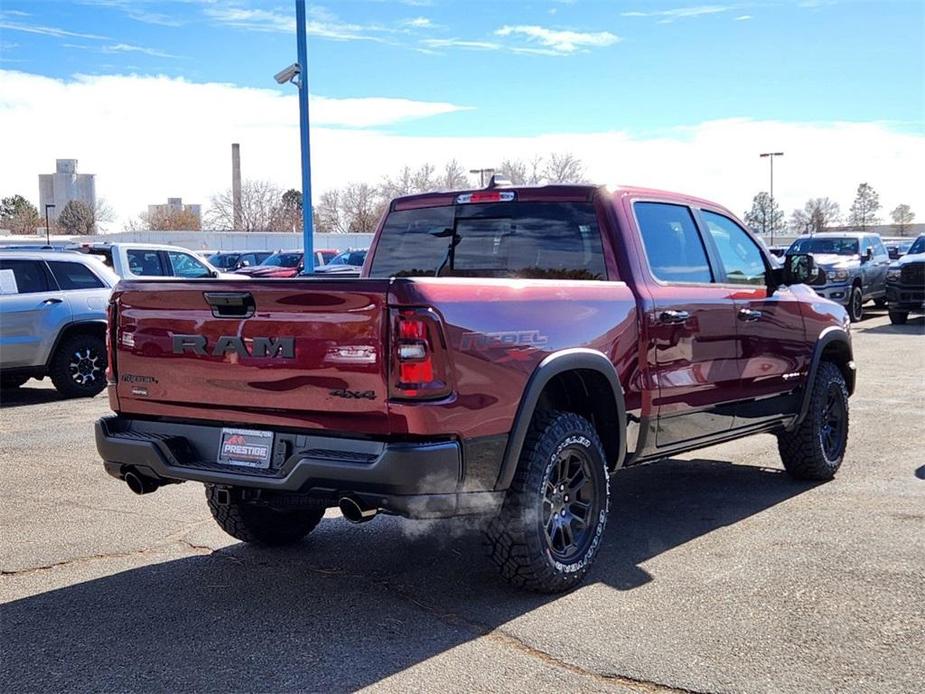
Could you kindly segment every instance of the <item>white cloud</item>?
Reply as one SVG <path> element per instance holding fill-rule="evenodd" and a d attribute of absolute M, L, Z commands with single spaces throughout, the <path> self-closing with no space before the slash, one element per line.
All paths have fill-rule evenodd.
<path fill-rule="evenodd" d="M 515 26 L 504 26 L 495 31 L 496 35 L 501 37 L 520 36 L 526 37 L 528 41 L 538 43 L 547 49 L 558 54 L 569 54 L 584 49 L 610 46 L 620 41 L 620 37 L 606 31 L 598 32 L 582 32 L 563 30 L 557 30 L 535 25 L 519 25 Z"/>
<path fill-rule="evenodd" d="M 351 181 L 374 182 L 402 166 L 458 159 L 464 167 L 492 165 L 507 157 L 529 159 L 537 153 L 569 151 L 584 159 L 590 179 L 611 185 L 625 183 L 676 190 L 713 199 L 742 214 L 756 192 L 767 189 L 768 165 L 757 153 L 770 150 L 786 152 L 775 163 L 775 195 L 788 213 L 811 197 L 830 196 L 847 209 L 861 180 L 870 182 L 880 193 L 884 215 L 897 204 L 905 201 L 921 216 L 925 215 L 925 194 L 917 171 L 925 156 L 925 135 L 898 131 L 883 123 L 790 123 L 732 118 L 642 135 L 619 131 L 576 134 L 563 131 L 531 137 L 422 137 L 397 135 L 370 128 L 460 110 L 452 104 L 390 99 L 329 99 L 314 97 L 311 105 L 314 194 Z M 0 197 L 19 192 L 37 203 L 37 175 L 52 170 L 56 158 L 78 158 L 80 171 L 97 173 L 97 193 L 111 202 L 124 222 L 149 204 L 174 195 L 202 205 L 230 183 L 230 142 L 241 142 L 244 177 L 269 179 L 284 187 L 299 186 L 297 97 L 269 90 L 244 88 L 225 84 L 200 84 L 163 77 L 108 76 L 61 81 L 20 72 L 0 70 L 0 133 L 5 134 L 0 172 Z"/>
<path fill-rule="evenodd" d="M 22 16 L 21 13 L 8 12 L 0 12 L 0 29 L 10 31 L 14 31 L 54 37 L 59 38 L 80 38 L 98 40 L 105 40 L 109 37 L 94 34 L 77 32 L 67 30 L 56 27 L 32 24 L 4 19 L 4 17 L 9 15 Z"/>
<path fill-rule="evenodd" d="M 101 51 L 107 53 L 125 53 L 136 52 L 155 57 L 170 58 L 176 58 L 180 57 L 158 49 L 150 48 L 133 44 L 123 43 L 115 44 L 101 47 Z"/>
<path fill-rule="evenodd" d="M 749 15 L 743 15 L 735 18 L 735 21 L 748 21 L 752 19 L 753 17 Z"/>
<path fill-rule="evenodd" d="M 630 11 L 622 12 L 620 16 L 629 17 L 659 17 L 665 20 L 672 21 L 676 19 L 697 17 L 722 13 L 736 9 L 738 5 L 702 5 L 698 6 L 688 6 L 663 10 L 643 11 Z"/>

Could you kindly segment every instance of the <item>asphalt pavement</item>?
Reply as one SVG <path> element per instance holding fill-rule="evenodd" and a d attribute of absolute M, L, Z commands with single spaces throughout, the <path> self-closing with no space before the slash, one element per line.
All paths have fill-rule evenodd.
<path fill-rule="evenodd" d="M 236 542 L 212 523 L 200 485 L 187 482 L 140 498 L 104 473 L 96 454 L 91 422 L 109 411 L 105 394 L 91 400 L 61 400 L 45 380 L 3 395 L 0 413 L 0 691 L 49 691 L 400 691 L 845 692 L 921 692 L 925 627 L 925 320 L 893 327 L 882 312 L 873 311 L 853 330 L 859 389 L 852 399 L 848 456 L 836 480 L 822 485 L 794 482 L 782 473 L 773 436 L 763 435 L 620 473 L 613 479 L 613 508 L 604 544 L 586 585 L 562 597 L 522 593 L 504 584 L 483 554 L 478 529 L 463 521 L 415 522 L 384 516 L 362 526 L 349 525 L 333 510 L 303 544 L 289 549 L 260 549 Z"/>

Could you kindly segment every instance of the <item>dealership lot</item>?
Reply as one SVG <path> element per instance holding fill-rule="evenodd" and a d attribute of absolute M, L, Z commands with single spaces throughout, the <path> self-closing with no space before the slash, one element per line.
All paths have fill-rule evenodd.
<path fill-rule="evenodd" d="M 364 526 L 347 525 L 336 511 L 298 548 L 269 550 L 245 546 L 224 535 L 210 519 L 200 485 L 187 483 L 138 498 L 102 471 L 93 442 L 92 421 L 108 411 L 105 395 L 91 400 L 62 400 L 48 384 L 33 381 L 19 393 L 4 396 L 2 412 L 0 543 L 3 653 L 0 686 L 5 691 L 50 690 L 261 690 L 476 690 L 757 691 L 913 691 L 921 687 L 920 663 L 925 637 L 925 320 L 915 317 L 905 326 L 892 326 L 883 312 L 873 311 L 853 330 L 859 375 L 846 462 L 835 482 L 819 485 L 794 482 L 782 474 L 772 436 L 760 436 L 620 473 L 613 481 L 613 506 L 606 541 L 586 585 L 565 597 L 522 594 L 504 584 L 482 553 L 478 530 L 463 521 L 411 522 L 383 516 Z"/>

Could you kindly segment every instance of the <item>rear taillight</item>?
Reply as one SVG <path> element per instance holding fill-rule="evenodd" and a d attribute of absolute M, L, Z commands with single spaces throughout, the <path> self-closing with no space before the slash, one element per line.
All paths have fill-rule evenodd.
<path fill-rule="evenodd" d="M 390 377 L 391 397 L 401 399 L 431 399 L 444 397 L 451 392 L 447 377 L 448 367 L 443 334 L 440 320 L 436 313 L 429 309 L 393 309 L 391 313 L 392 321 L 392 365 Z"/>
<path fill-rule="evenodd" d="M 117 383 L 116 369 L 116 358 L 115 354 L 118 336 L 118 322 L 119 314 L 118 297 L 112 296 L 107 307 L 107 325 L 106 334 L 107 356 L 107 369 L 106 374 L 108 383 L 113 384 Z"/>

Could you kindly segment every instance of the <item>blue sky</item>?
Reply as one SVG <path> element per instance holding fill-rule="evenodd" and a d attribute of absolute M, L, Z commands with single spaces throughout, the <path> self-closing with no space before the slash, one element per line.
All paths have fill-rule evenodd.
<path fill-rule="evenodd" d="M 721 118 L 742 117 L 792 121 L 886 121 L 901 129 L 923 129 L 925 3 L 915 0 L 867 2 L 854 0 L 715 3 L 574 1 L 486 2 L 340 0 L 310 4 L 310 84 L 314 93 L 330 97 L 383 96 L 452 103 L 472 108 L 436 118 L 390 125 L 391 131 L 424 135 L 528 135 L 554 131 L 589 132 L 615 128 L 641 133 Z M 1 67 L 61 78 L 75 74 L 158 74 L 273 89 L 272 74 L 295 58 L 292 2 L 235 1 L 55 0 L 3 0 L 0 16 Z"/>
<path fill-rule="evenodd" d="M 443 164 L 455 158 L 466 168 L 495 166 L 507 157 L 529 160 L 555 152 L 571 152 L 583 160 L 587 179 L 606 184 L 638 184 L 697 194 L 743 212 L 757 192 L 767 190 L 768 168 L 759 151 L 786 151 L 775 164 L 775 195 L 787 214 L 811 197 L 831 196 L 846 211 L 860 182 L 868 182 L 881 192 L 884 219 L 895 204 L 908 203 L 925 216 L 925 191 L 920 182 L 925 150 L 925 8 L 924 0 L 672 0 L 532 0 L 528 2 L 425 0 L 329 0 L 309 3 L 309 74 L 311 91 L 313 193 L 354 182 L 377 183 L 403 165 Z M 241 142 L 245 178 L 264 179 L 284 189 L 300 185 L 296 89 L 275 84 L 272 75 L 295 60 L 294 3 L 287 0 L 0 0 L 0 195 L 19 193 L 37 201 L 37 174 L 53 170 L 55 158 L 78 158 L 80 171 L 97 173 L 97 189 L 123 221 L 170 195 L 203 204 L 228 186 L 229 143 Z"/>

